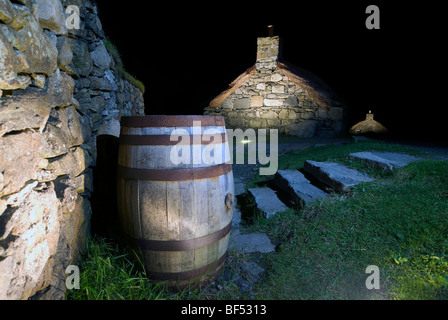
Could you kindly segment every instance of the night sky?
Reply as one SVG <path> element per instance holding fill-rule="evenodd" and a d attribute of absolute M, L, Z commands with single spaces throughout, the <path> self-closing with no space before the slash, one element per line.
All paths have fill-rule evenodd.
<path fill-rule="evenodd" d="M 446 89 L 441 87 L 446 77 L 442 69 L 441 58 L 446 56 L 446 32 L 442 38 L 443 12 L 439 4 L 412 5 L 410 1 L 375 1 L 260 1 L 256 2 L 204 1 L 122 1 L 98 0 L 100 17 L 106 34 L 119 49 L 127 71 L 143 82 L 146 87 L 145 100 L 146 114 L 202 114 L 209 101 L 221 92 L 240 74 L 256 63 L 256 37 L 267 36 L 267 25 L 274 24 L 275 33 L 283 40 L 283 60 L 311 71 L 328 83 L 348 107 L 350 126 L 363 119 L 370 109 L 375 114 L 375 119 L 381 122 L 396 136 L 442 140 L 448 127 L 443 112 L 447 107 L 441 96 Z M 369 4 L 376 4 L 380 10 L 380 30 L 368 30 L 364 24 L 368 16 L 365 11 Z"/>

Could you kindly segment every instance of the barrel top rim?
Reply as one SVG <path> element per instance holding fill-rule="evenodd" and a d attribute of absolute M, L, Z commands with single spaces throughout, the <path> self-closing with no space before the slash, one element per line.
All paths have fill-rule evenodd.
<path fill-rule="evenodd" d="M 125 127 L 172 127 L 193 126 L 193 121 L 200 121 L 202 126 L 225 126 L 225 120 L 223 116 L 207 115 L 147 115 L 143 116 L 123 116 L 121 119 L 121 125 Z"/>

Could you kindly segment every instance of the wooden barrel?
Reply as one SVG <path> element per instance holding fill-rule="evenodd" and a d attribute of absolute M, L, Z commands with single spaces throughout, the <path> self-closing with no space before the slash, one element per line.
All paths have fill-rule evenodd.
<path fill-rule="evenodd" d="M 229 241 L 233 209 L 234 185 L 232 169 L 230 161 L 226 161 L 228 146 L 224 118 L 220 116 L 134 116 L 122 118 L 119 145 L 118 174 L 118 201 L 121 224 L 125 233 L 137 243 L 143 253 L 147 274 L 152 280 L 167 281 L 170 286 L 184 287 L 190 285 L 197 286 L 218 276 L 225 260 Z"/>

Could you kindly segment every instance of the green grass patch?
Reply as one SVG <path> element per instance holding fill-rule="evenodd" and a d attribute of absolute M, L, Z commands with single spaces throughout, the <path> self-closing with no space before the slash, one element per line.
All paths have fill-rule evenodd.
<path fill-rule="evenodd" d="M 122 79 L 126 80 L 141 91 L 143 95 L 145 92 L 145 85 L 139 80 L 126 71 L 120 54 L 116 46 L 108 39 L 104 39 L 103 42 L 105 46 L 108 51 L 112 56 L 115 62 L 115 64 L 116 70 L 118 74 Z"/>
<path fill-rule="evenodd" d="M 67 290 L 67 299 L 74 300 L 144 300 L 149 299 L 153 300 L 166 298 L 167 291 L 165 287 L 150 282 L 146 276 L 143 264 L 138 256 L 134 251 L 121 249 L 118 244 L 103 238 L 95 238 L 87 238 L 87 249 L 80 266 L 80 289 Z"/>
<path fill-rule="evenodd" d="M 363 161 L 355 160 L 351 160 L 347 158 L 347 154 L 364 151 L 371 151 L 394 152 L 403 153 L 424 158 L 428 156 L 426 153 L 411 147 L 395 144 L 389 144 L 384 142 L 373 140 L 368 140 L 355 143 L 350 143 L 343 145 L 332 145 L 311 147 L 301 150 L 293 150 L 278 158 L 278 169 L 297 170 L 302 169 L 305 161 L 306 160 L 338 162 L 353 168 L 364 172 L 368 174 L 387 176 L 390 172 L 377 169 L 367 165 Z M 257 183 L 264 181 L 271 177 L 257 175 L 254 179 L 247 184 L 248 188 L 255 188 Z"/>
<path fill-rule="evenodd" d="M 80 278 L 79 289 L 66 290 L 66 299 L 71 300 L 210 300 L 247 298 L 232 281 L 238 273 L 238 265 L 243 262 L 248 261 L 247 255 L 241 252 L 229 252 L 227 258 L 223 276 L 228 280 L 219 279 L 220 289 L 213 287 L 206 290 L 202 290 L 195 288 L 187 288 L 181 291 L 170 291 L 164 282 L 154 282 L 148 279 L 140 254 L 128 246 L 119 245 L 112 240 L 94 236 L 88 238 L 86 251 L 80 262 Z"/>
<path fill-rule="evenodd" d="M 346 159 L 347 153 L 370 150 L 402 152 L 419 156 L 424 156 L 420 152 L 407 147 L 373 142 L 364 142 L 354 144 L 313 148 L 291 152 L 280 160 L 280 169 L 300 169 L 304 160 L 329 161 L 340 162 L 367 172 L 378 180 L 358 185 L 347 195 L 335 194 L 314 203 L 301 210 L 293 210 L 277 215 L 269 220 L 257 219 L 253 225 L 246 227 L 246 231 L 266 232 L 278 246 L 277 252 L 265 256 L 264 265 L 267 269 L 265 282 L 258 285 L 256 297 L 260 299 L 448 299 L 448 271 L 447 267 L 448 241 L 448 161 L 426 160 L 412 163 L 405 167 L 388 173 L 368 166 L 361 162 L 354 162 Z M 367 290 L 365 283 L 368 276 L 364 271 L 371 264 L 380 268 L 380 290 Z"/>

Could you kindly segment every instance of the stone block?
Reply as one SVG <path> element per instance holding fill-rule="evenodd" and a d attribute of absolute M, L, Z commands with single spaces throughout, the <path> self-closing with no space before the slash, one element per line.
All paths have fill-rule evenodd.
<path fill-rule="evenodd" d="M 282 75 L 281 75 L 277 73 L 276 73 L 272 75 L 271 74 L 270 81 L 273 82 L 277 82 L 282 80 L 283 79 Z"/>
<path fill-rule="evenodd" d="M 259 210 L 266 214 L 266 217 L 269 218 L 276 214 L 276 213 L 288 210 L 288 207 L 282 202 L 278 198 L 274 190 L 267 188 L 251 188 L 253 189 L 248 189 L 249 193 L 254 197 L 256 203 Z"/>
<path fill-rule="evenodd" d="M 288 119 L 289 117 L 289 110 L 285 109 L 284 109 L 280 111 L 279 114 L 279 119 Z"/>
<path fill-rule="evenodd" d="M 20 89 L 24 89 L 31 84 L 31 79 L 27 76 L 22 76 L 18 75 L 24 68 L 16 55 L 13 47 L 10 42 L 14 42 L 16 38 L 9 31 L 8 27 L 2 25 L 2 28 L 0 28 L 0 89 L 9 90 Z M 8 38 L 8 32 L 10 36 Z M 6 31 L 1 31 L 4 29 Z"/>
<path fill-rule="evenodd" d="M 293 120 L 297 119 L 298 115 L 294 110 L 289 110 L 288 115 L 288 119 Z"/>
<path fill-rule="evenodd" d="M 4 252 L 0 252 L 0 300 L 25 300 L 50 285 L 53 266 L 56 262 L 53 258 L 58 249 L 59 240 L 62 235 L 60 228 L 60 221 L 62 217 L 62 210 L 52 183 L 39 190 L 33 190 L 37 187 L 37 181 L 25 187 L 20 194 L 10 197 L 6 200 L 8 207 L 7 211 L 2 213 L 2 231 L 0 238 L 9 240 L 1 242 Z"/>
<path fill-rule="evenodd" d="M 284 93 L 285 91 L 285 87 L 282 85 L 274 85 L 272 88 L 272 92 L 275 93 Z"/>
<path fill-rule="evenodd" d="M 318 121 L 312 120 L 305 120 L 298 123 L 296 123 L 289 125 L 285 128 L 285 130 L 287 134 L 292 135 L 303 138 L 310 138 L 314 136 L 316 132 L 317 122 Z"/>
<path fill-rule="evenodd" d="M 66 27 L 64 9 L 60 0 L 37 0 L 37 15 L 39 22 L 42 27 L 51 31 L 57 35 L 65 35 L 69 32 Z"/>
<path fill-rule="evenodd" d="M 262 127 L 262 123 L 260 119 L 250 119 L 249 123 L 249 127 L 252 128 L 260 128 Z"/>
<path fill-rule="evenodd" d="M 233 104 L 233 108 L 236 109 L 243 109 L 250 108 L 251 106 L 250 99 L 248 98 L 244 98 L 236 100 L 235 100 Z"/>
<path fill-rule="evenodd" d="M 311 184 L 309 180 L 300 172 L 296 170 L 278 170 L 275 176 L 274 181 L 277 187 L 284 191 L 288 193 L 292 200 L 298 204 L 301 204 L 302 206 L 327 196 L 328 194 Z"/>
<path fill-rule="evenodd" d="M 278 113 L 274 111 L 270 110 L 266 112 L 262 114 L 261 113 L 261 118 L 266 119 L 278 119 L 279 117 Z"/>
<path fill-rule="evenodd" d="M 70 67 L 78 74 L 85 77 L 89 75 L 92 70 L 93 66 L 91 55 L 89 51 L 87 43 L 79 39 L 72 39 L 72 44 L 73 58 Z"/>
<path fill-rule="evenodd" d="M 0 20 L 4 21 L 5 23 L 9 23 L 13 20 L 14 14 L 13 8 L 11 2 L 8 0 L 0 0 Z"/>
<path fill-rule="evenodd" d="M 256 88 L 259 90 L 263 91 L 266 90 L 266 87 L 265 83 L 261 83 L 257 84 Z"/>
<path fill-rule="evenodd" d="M 46 90 L 29 87 L 17 94 L 5 97 L 0 100 L 0 137 L 6 133 L 13 131 L 18 131 L 30 128 L 43 130 L 52 108 L 58 106 L 68 106 L 72 101 L 72 93 L 74 89 L 74 83 L 72 78 L 62 72 L 55 72 L 48 80 L 48 84 Z"/>
<path fill-rule="evenodd" d="M 50 160 L 53 173 L 58 176 L 66 175 L 67 174 L 73 178 L 78 176 L 88 167 L 91 162 L 91 160 L 87 153 L 81 148 L 77 148 L 73 151 L 70 151 L 62 157 L 59 157 L 54 160 Z"/>
<path fill-rule="evenodd" d="M 254 252 L 267 253 L 275 251 L 275 247 L 272 243 L 267 235 L 262 233 L 242 234 L 238 231 L 233 231 L 231 235 L 231 239 L 229 243 L 229 250 L 240 250 L 249 253 Z"/>
<path fill-rule="evenodd" d="M 16 34 L 17 40 L 24 45 L 26 49 L 23 52 L 24 56 L 29 67 L 22 72 L 26 73 L 42 73 L 50 76 L 57 68 L 57 60 L 58 52 L 55 44 L 44 32 L 41 27 L 41 26 L 34 16 L 27 7 L 20 6 L 19 14 L 24 23 L 23 27 L 17 30 Z"/>
<path fill-rule="evenodd" d="M 230 110 L 233 109 L 233 101 L 231 99 L 227 98 L 220 106 L 221 108 Z"/>
<path fill-rule="evenodd" d="M 321 162 L 306 160 L 304 164 L 304 170 L 311 174 L 324 184 L 329 186 L 334 190 L 339 192 L 343 192 L 348 191 L 350 187 L 354 186 L 362 182 L 369 182 L 375 180 L 356 170 L 348 168 L 338 163 L 330 162 Z"/>
<path fill-rule="evenodd" d="M 81 123 L 81 117 L 76 111 L 74 106 L 69 106 L 58 111 L 59 118 L 64 126 L 70 135 L 71 139 L 70 146 L 77 146 L 81 145 L 84 141 L 83 134 L 83 127 Z"/>
<path fill-rule="evenodd" d="M 0 145 L 0 170 L 3 187 L 0 190 L 0 198 L 7 195 L 17 192 L 25 185 L 27 181 L 38 179 L 38 173 L 39 169 L 42 165 L 42 159 L 41 150 L 49 147 L 41 134 L 30 131 L 26 131 L 19 134 L 5 136 L 1 138 L 2 142 Z"/>
<path fill-rule="evenodd" d="M 283 104 L 283 100 L 279 99 L 264 99 L 264 105 L 269 107 L 274 106 L 282 106 Z"/>
<path fill-rule="evenodd" d="M 95 50 L 92 51 L 91 54 L 93 64 L 104 71 L 110 69 L 112 63 L 112 59 L 107 50 L 103 42 L 99 42 L 99 43 Z"/>
<path fill-rule="evenodd" d="M 299 106 L 299 102 L 297 96 L 293 95 L 290 95 L 284 102 L 285 107 L 286 106 L 293 107 L 297 107 Z"/>
<path fill-rule="evenodd" d="M 308 111 L 306 112 L 301 113 L 300 117 L 305 120 L 313 119 L 315 116 L 313 112 Z"/>
<path fill-rule="evenodd" d="M 71 62 L 73 58 L 73 53 L 71 48 L 72 44 L 72 40 L 69 38 L 62 36 L 61 36 L 57 38 L 57 42 L 56 45 L 58 52 L 57 64 L 60 69 L 65 71 L 67 69 L 66 66 L 68 66 Z"/>
<path fill-rule="evenodd" d="M 263 96 L 257 95 L 255 95 L 250 98 L 250 106 L 253 107 L 262 107 L 263 105 Z"/>
<path fill-rule="evenodd" d="M 111 119 L 102 123 L 98 130 L 98 135 L 104 134 L 106 135 L 110 135 L 114 136 L 118 138 L 120 135 L 120 123 L 118 120 L 114 119 Z"/>
<path fill-rule="evenodd" d="M 389 152 L 359 152 L 355 153 L 349 154 L 349 158 L 352 158 L 362 160 L 378 168 L 386 170 L 392 170 L 396 168 L 400 168 L 412 162 L 419 160 L 419 158 L 411 156 L 406 154 L 402 154 Z"/>
<path fill-rule="evenodd" d="M 275 128 L 281 126 L 281 120 L 279 119 L 268 119 L 267 121 L 267 125 L 272 128 Z"/>

